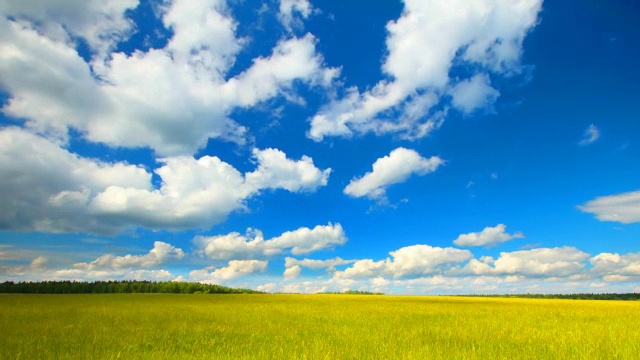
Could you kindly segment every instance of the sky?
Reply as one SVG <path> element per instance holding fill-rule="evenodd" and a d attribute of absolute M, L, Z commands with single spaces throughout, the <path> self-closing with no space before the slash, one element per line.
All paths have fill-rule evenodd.
<path fill-rule="evenodd" d="M 361 1 L 301 0 L 220 0 L 0 1 L 0 281 L 101 280 L 195 281 L 274 292 L 310 293 L 351 289 L 396 294 L 459 294 L 640 292 L 640 5 L 633 1 L 443 0 Z"/>

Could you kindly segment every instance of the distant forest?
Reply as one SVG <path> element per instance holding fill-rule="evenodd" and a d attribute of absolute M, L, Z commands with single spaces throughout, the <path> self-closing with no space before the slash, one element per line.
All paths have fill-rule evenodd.
<path fill-rule="evenodd" d="M 102 293 L 162 293 L 185 294 L 253 294 L 262 292 L 249 289 L 233 288 L 217 285 L 211 285 L 192 282 L 169 282 L 133 281 L 105 281 L 87 282 L 65 281 L 44 281 L 42 282 L 8 282 L 0 283 L 0 293 L 56 294 L 79 294 Z"/>
<path fill-rule="evenodd" d="M 640 300 L 640 293 L 578 293 L 574 294 L 516 294 L 494 295 L 462 295 L 460 296 L 479 297 L 490 297 L 513 298 L 529 298 L 552 299 L 567 299 L 590 300 Z"/>
<path fill-rule="evenodd" d="M 162 293 L 185 294 L 264 294 L 264 292 L 241 288 L 234 288 L 218 285 L 212 285 L 193 282 L 177 282 L 167 281 L 163 282 L 147 281 L 104 281 L 88 282 L 66 281 L 20 282 L 16 283 L 8 281 L 0 284 L 0 293 L 50 294 L 80 294 L 103 293 Z M 471 294 L 458 296 L 477 297 L 522 298 L 557 299 L 606 300 L 640 300 L 640 293 L 578 293 L 576 294 L 517 294 L 487 295 Z M 382 293 L 351 290 L 343 292 L 325 292 L 325 294 L 372 295 L 385 295 Z"/>

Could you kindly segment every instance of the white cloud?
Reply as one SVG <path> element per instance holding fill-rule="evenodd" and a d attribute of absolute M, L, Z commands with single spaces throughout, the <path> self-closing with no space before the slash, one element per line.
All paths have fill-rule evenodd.
<path fill-rule="evenodd" d="M 323 59 L 315 50 L 315 38 L 311 35 L 279 41 L 269 56 L 257 58 L 239 76 L 227 78 L 228 73 L 245 41 L 234 36 L 236 25 L 223 0 L 193 1 L 180 0 L 161 7 L 165 11 L 162 20 L 165 26 L 172 29 L 173 35 L 165 48 L 134 52 L 130 54 L 112 52 L 87 62 L 75 51 L 75 45 L 48 32 L 41 32 L 32 22 L 9 20 L 10 12 L 0 19 L 0 87 L 11 95 L 2 110 L 6 115 L 24 120 L 27 128 L 67 142 L 69 129 L 76 129 L 85 139 L 115 147 L 149 147 L 161 156 L 192 155 L 207 144 L 208 138 L 244 143 L 247 137 L 247 129 L 229 118 L 229 114 L 238 107 L 246 108 L 280 95 L 291 98 L 292 82 L 299 81 L 313 86 L 330 84 L 339 71 L 323 67 Z M 70 16 L 46 17 L 48 9 L 70 11 L 71 5 L 58 8 L 58 0 L 54 5 L 30 4 L 43 12 L 43 24 L 63 31 L 72 31 Z M 124 18 L 124 6 L 99 5 L 109 10 L 111 19 Z M 83 14 L 78 16 L 90 25 L 92 7 L 83 5 L 74 10 Z M 113 42 L 127 34 L 126 25 L 121 35 L 109 40 Z"/>
<path fill-rule="evenodd" d="M 163 180 L 159 189 L 153 188 L 151 173 L 141 167 L 124 163 L 106 163 L 80 157 L 54 143 L 19 129 L 10 127 L 0 130 L 0 195 L 4 200 L 0 205 L 0 228 L 21 231 L 69 232 L 84 231 L 102 233 L 113 233 L 129 227 L 141 226 L 156 229 L 179 229 L 191 227 L 210 227 L 224 220 L 229 213 L 245 208 L 245 200 L 257 195 L 263 190 L 283 188 L 292 191 L 312 191 L 326 184 L 329 171 L 315 168 L 312 159 L 306 156 L 298 161 L 287 159 L 285 154 L 276 149 L 254 150 L 257 164 L 257 171 L 243 175 L 232 166 L 216 157 L 206 156 L 196 159 L 189 157 L 176 157 L 160 159 L 164 164 L 154 171 Z"/>
<path fill-rule="evenodd" d="M 593 124 L 591 124 L 585 131 L 582 140 L 578 143 L 581 145 L 589 145 L 593 143 L 599 139 L 600 135 L 599 129 Z"/>
<path fill-rule="evenodd" d="M 447 248 L 433 247 L 426 245 L 415 245 L 404 247 L 389 253 L 393 259 L 389 259 L 378 261 L 367 259 L 357 261 L 350 267 L 342 271 L 336 271 L 333 278 L 344 279 L 372 278 L 376 277 L 391 277 L 395 278 L 408 277 L 416 277 L 444 272 L 446 272 L 459 265 L 473 258 L 473 255 L 467 250 L 462 250 L 449 247 Z"/>
<path fill-rule="evenodd" d="M 294 161 L 287 159 L 285 153 L 276 149 L 270 149 L 260 150 L 254 149 L 253 154 L 259 165 L 255 171 L 245 175 L 246 182 L 252 187 L 258 189 L 275 189 L 279 188 L 294 192 L 303 191 L 315 191 L 318 187 L 327 185 L 328 179 L 331 172 L 330 168 L 323 170 L 318 169 L 314 164 L 312 159 L 307 156 L 303 156 L 300 161 Z"/>
<path fill-rule="evenodd" d="M 338 257 L 331 259 L 322 260 L 310 259 L 297 259 L 290 257 L 285 257 L 285 267 L 287 268 L 295 266 L 299 266 L 304 267 L 311 269 L 327 269 L 327 271 L 335 271 L 335 267 L 340 265 L 344 265 L 356 262 L 358 260 L 343 260 L 342 258 Z"/>
<path fill-rule="evenodd" d="M 208 237 L 200 236 L 193 239 L 194 243 L 198 249 L 197 252 L 211 259 L 225 259 L 242 257 L 249 258 L 256 256 L 266 257 L 281 253 L 287 249 L 293 254 L 304 254 L 344 244 L 347 239 L 341 224 L 318 225 L 312 229 L 303 227 L 293 231 L 289 231 L 265 241 L 262 234 L 259 230 L 249 230 L 245 236 L 238 233 Z"/>
<path fill-rule="evenodd" d="M 502 224 L 499 224 L 494 227 L 486 227 L 480 232 L 473 232 L 459 235 L 457 239 L 453 241 L 455 245 L 466 247 L 475 246 L 493 246 L 513 239 L 524 238 L 524 236 L 520 231 L 513 234 L 506 233 L 506 225 Z"/>
<path fill-rule="evenodd" d="M 4 199 L 0 204 L 0 228 L 21 231 L 70 232 L 82 230 L 100 232 L 109 232 L 110 224 L 98 222 L 88 211 L 87 206 L 89 199 L 111 186 L 126 188 L 149 189 L 151 182 L 151 175 L 140 167 L 123 163 L 110 164 L 79 157 L 53 143 L 19 129 L 10 127 L 0 130 L 0 196 Z"/>
<path fill-rule="evenodd" d="M 479 74 L 469 79 L 461 81 L 451 88 L 450 93 L 452 97 L 452 105 L 463 112 L 467 114 L 471 113 L 475 110 L 481 108 L 486 108 L 495 102 L 499 96 L 499 92 L 491 87 L 489 77 L 485 74 Z"/>
<path fill-rule="evenodd" d="M 585 265 L 584 261 L 589 258 L 589 255 L 573 247 L 557 247 L 555 248 L 541 248 L 511 252 L 504 252 L 500 253 L 500 257 L 493 263 L 495 273 L 500 274 L 521 275 L 531 277 L 550 277 L 554 276 L 561 277 L 573 275 L 582 271 Z"/>
<path fill-rule="evenodd" d="M 229 164 L 216 157 L 204 156 L 197 160 L 190 157 L 179 157 L 160 159 L 166 164 L 155 171 L 163 180 L 163 186 L 157 190 L 143 190 L 111 187 L 94 199 L 92 207 L 103 213 L 125 216 L 128 220 L 141 225 L 154 228 L 182 228 L 213 225 L 225 220 L 228 214 L 245 207 L 244 200 L 258 194 L 261 190 L 282 188 L 291 191 L 314 191 L 317 187 L 326 185 L 330 170 L 320 170 L 315 167 L 311 158 L 305 156 L 299 161 L 288 160 L 285 154 L 275 148 L 262 151 L 255 149 L 253 153 L 259 165 L 257 170 L 244 176 Z"/>
<path fill-rule="evenodd" d="M 288 293 L 292 293 L 297 294 L 297 293 L 308 294 L 318 293 L 327 291 L 327 286 L 321 283 L 310 281 L 299 282 L 301 283 L 287 284 L 282 287 L 282 292 Z"/>
<path fill-rule="evenodd" d="M 595 256 L 588 260 L 592 265 L 591 271 L 595 274 L 603 277 L 605 281 L 624 281 L 640 277 L 640 253 L 630 253 L 622 255 L 615 253 L 602 253 Z"/>
<path fill-rule="evenodd" d="M 537 17 L 542 5 L 542 0 L 524 0 L 520 1 L 502 0 L 468 1 L 464 0 L 407 0 L 400 19 L 387 23 L 388 35 L 386 41 L 388 54 L 381 66 L 386 78 L 362 93 L 356 87 L 348 88 L 344 96 L 331 102 L 318 112 L 312 119 L 308 137 L 320 142 L 325 136 L 349 136 L 373 131 L 378 134 L 395 133 L 407 138 L 423 137 L 439 126 L 449 105 L 443 95 L 452 91 L 454 95 L 454 106 L 468 112 L 477 107 L 489 105 L 498 97 L 498 91 L 490 87 L 488 73 L 495 76 L 510 75 L 520 70 L 519 62 L 523 41 L 526 35 L 537 23 Z M 470 79 L 462 79 L 453 85 L 449 76 L 455 66 L 468 66 L 479 67 L 480 74 Z M 437 103 L 444 111 L 435 111 Z M 416 102 L 421 103 L 417 108 L 413 106 Z"/>
<path fill-rule="evenodd" d="M 113 2 L 100 2 L 86 1 L 80 2 L 65 0 L 51 0 L 43 2 L 36 0 L 24 0 L 20 1 L 4 1 L 0 3 L 0 14 L 21 20 L 28 20 L 37 26 L 38 31 L 59 42 L 72 43 L 75 36 L 85 39 L 94 52 L 102 55 L 131 33 L 134 25 L 125 17 L 125 11 L 134 9 L 138 6 L 139 0 L 125 0 Z"/>
<path fill-rule="evenodd" d="M 598 197 L 578 207 L 581 211 L 589 213 L 595 214 L 597 219 L 601 221 L 612 221 L 626 224 L 640 222 L 640 191 L 630 192 L 607 196 Z"/>
<path fill-rule="evenodd" d="M 304 19 L 308 18 L 312 12 L 313 8 L 308 0 L 280 0 L 279 10 L 278 17 L 283 25 L 288 31 L 292 31 L 292 27 L 301 27 L 302 23 L 299 18 L 295 17 L 298 13 L 300 17 Z"/>
<path fill-rule="evenodd" d="M 244 40 L 236 38 L 235 33 L 237 25 L 231 16 L 225 0 L 203 0 L 199 1 L 175 0 L 170 3 L 162 17 L 162 21 L 167 28 L 171 28 L 174 34 L 167 46 L 169 53 L 176 58 L 177 63 L 186 63 L 202 70 L 212 70 L 221 75 L 233 64 L 236 54 L 240 51 Z"/>
<path fill-rule="evenodd" d="M 224 95 L 230 103 L 244 107 L 251 106 L 274 96 L 291 85 L 293 81 L 297 79 L 304 80 L 315 85 L 329 85 L 333 79 L 338 73 L 338 69 L 322 68 L 323 58 L 315 52 L 315 37 L 309 33 L 301 38 L 294 38 L 281 41 L 275 46 L 270 57 L 254 59 L 252 66 L 244 72 L 226 82 L 221 88 Z"/>
<path fill-rule="evenodd" d="M 287 267 L 283 273 L 283 276 L 285 280 L 291 280 L 297 278 L 301 273 L 302 268 L 298 265 L 293 265 L 295 266 Z"/>
<path fill-rule="evenodd" d="M 440 165 L 444 164 L 443 160 L 436 156 L 427 159 L 420 156 L 416 151 L 403 148 L 397 148 L 388 155 L 376 160 L 372 166 L 373 170 L 360 178 L 355 178 L 344 188 L 344 193 L 353 197 L 359 197 L 366 196 L 372 199 L 385 199 L 386 193 L 386 188 L 391 185 L 406 181 L 413 174 L 420 175 L 424 175 L 435 171 Z"/>
<path fill-rule="evenodd" d="M 243 276 L 258 272 L 265 272 L 268 264 L 268 261 L 250 260 L 231 260 L 226 267 L 218 268 L 210 267 L 200 270 L 191 271 L 189 275 L 192 280 L 203 282 L 215 282 L 217 281 L 234 279 Z"/>
<path fill-rule="evenodd" d="M 330 223 L 327 225 L 318 225 L 312 229 L 303 227 L 293 231 L 288 231 L 277 237 L 269 240 L 271 247 L 280 248 L 291 248 L 291 253 L 295 255 L 305 254 L 339 245 L 346 243 L 347 238 L 341 225 L 339 224 L 334 225 Z"/>
<path fill-rule="evenodd" d="M 274 291 L 277 287 L 278 285 L 275 283 L 268 283 L 266 284 L 260 285 L 256 287 L 257 292 L 258 291 L 265 292 L 269 293 Z"/>
<path fill-rule="evenodd" d="M 46 265 L 48 261 L 48 258 L 44 256 L 38 256 L 31 261 L 28 265 L 4 266 L 0 265 L 0 274 L 15 275 L 22 275 L 40 272 L 46 269 Z"/>
<path fill-rule="evenodd" d="M 472 254 L 466 250 L 462 250 L 449 247 L 445 248 L 433 247 L 426 245 L 412 245 L 389 253 L 393 257 L 393 261 L 389 265 L 389 269 L 394 277 L 400 277 L 430 274 L 448 269 L 450 266 L 462 263 L 472 258 Z"/>
<path fill-rule="evenodd" d="M 137 269 L 132 267 L 150 265 L 139 262 L 130 266 L 123 266 L 117 269 L 114 263 L 104 266 L 93 266 L 95 262 L 90 266 L 82 266 L 71 269 L 65 269 L 55 270 L 54 264 L 50 264 L 48 257 L 43 256 L 39 256 L 31 260 L 28 265 L 4 266 L 0 265 L 0 273 L 5 281 L 34 281 L 69 280 L 86 281 L 109 280 L 145 280 L 166 281 L 175 277 L 169 271 L 160 269 L 154 270 Z M 114 262 L 126 262 L 126 257 L 121 257 Z M 162 245 L 153 250 L 161 251 Z M 150 254 L 144 257 L 149 261 Z M 173 254 L 169 254 L 169 256 L 175 255 L 175 250 Z"/>
<path fill-rule="evenodd" d="M 110 254 L 106 254 L 99 257 L 95 260 L 91 262 L 78 263 L 74 264 L 75 269 L 88 270 L 120 269 L 137 268 L 150 268 L 162 265 L 171 260 L 181 260 L 185 255 L 182 249 L 178 248 L 166 243 L 159 241 L 155 241 L 152 249 L 146 255 L 133 255 L 117 256 Z"/>
<path fill-rule="evenodd" d="M 544 248 L 511 252 L 502 252 L 498 258 L 484 257 L 476 260 L 470 251 L 453 248 L 432 247 L 427 245 L 413 245 L 390 252 L 391 258 L 378 261 L 367 259 L 357 261 L 350 267 L 342 271 L 333 272 L 334 279 L 371 279 L 381 277 L 385 279 L 415 279 L 415 281 L 431 281 L 433 277 L 441 277 L 446 282 L 453 282 L 458 278 L 467 278 L 489 277 L 497 279 L 503 282 L 512 282 L 520 279 L 535 278 L 558 279 L 564 281 L 580 276 L 586 275 L 585 261 L 589 258 L 589 255 L 573 247 Z M 395 285 L 408 286 L 407 282 L 399 282 Z"/>

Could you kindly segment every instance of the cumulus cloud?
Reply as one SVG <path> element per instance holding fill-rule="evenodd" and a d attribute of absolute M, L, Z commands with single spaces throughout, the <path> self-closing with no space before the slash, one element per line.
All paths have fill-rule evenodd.
<path fill-rule="evenodd" d="M 414 245 L 405 247 L 389 253 L 391 257 L 384 260 L 377 261 L 370 259 L 357 260 L 351 267 L 333 272 L 333 279 L 349 279 L 356 280 L 380 278 L 387 279 L 395 279 L 397 285 L 408 286 L 407 281 L 431 281 L 435 278 L 448 279 L 490 277 L 504 282 L 535 278 L 559 279 L 570 280 L 587 275 L 586 262 L 590 255 L 572 247 L 542 248 L 510 252 L 501 252 L 497 259 L 485 255 L 479 259 L 475 258 L 470 251 L 448 247 L 447 248 L 433 247 L 426 245 Z M 612 274 L 622 274 L 617 271 Z M 613 273 L 605 272 L 608 276 Z"/>
<path fill-rule="evenodd" d="M 474 259 L 468 263 L 463 270 L 476 275 L 520 275 L 526 277 L 565 277 L 578 274 L 585 268 L 585 260 L 589 258 L 589 254 L 583 252 L 573 247 L 557 247 L 555 248 L 540 248 L 510 252 L 501 252 L 499 257 L 494 261 L 490 258 L 485 258 L 480 261 Z"/>
<path fill-rule="evenodd" d="M 437 156 L 429 158 L 423 158 L 416 151 L 400 147 L 394 150 L 388 155 L 376 160 L 372 166 L 373 170 L 359 178 L 355 178 L 344 188 L 344 193 L 353 197 L 361 197 L 366 196 L 371 199 L 384 200 L 386 195 L 386 188 L 391 185 L 406 181 L 412 174 L 421 175 L 425 175 L 435 171 L 440 165 L 445 164 L 443 160 Z"/>
<path fill-rule="evenodd" d="M 235 232 L 229 234 L 209 237 L 201 236 L 196 237 L 193 241 L 197 248 L 197 252 L 211 259 L 225 259 L 242 257 L 249 258 L 256 256 L 266 257 L 281 253 L 288 249 L 293 255 L 304 254 L 344 244 L 348 240 L 341 225 L 328 223 L 328 225 L 318 225 L 312 229 L 306 227 L 302 227 L 296 230 L 285 232 L 278 236 L 265 241 L 261 232 L 257 230 L 249 230 L 245 236 Z"/>
<path fill-rule="evenodd" d="M 640 222 L 640 191 L 630 192 L 607 196 L 598 197 L 578 207 L 581 211 L 594 214 L 599 221 L 612 221 L 626 224 Z"/>
<path fill-rule="evenodd" d="M 88 270 L 115 269 L 140 268 L 153 268 L 162 265 L 171 260 L 181 260 L 185 255 L 182 249 L 173 246 L 167 243 L 159 241 L 155 241 L 152 249 L 147 254 L 141 255 L 131 255 L 117 256 L 110 254 L 105 254 L 90 262 L 83 262 L 74 264 L 75 269 Z"/>
<path fill-rule="evenodd" d="M 585 131 L 582 140 L 578 143 L 581 145 L 589 145 L 593 143 L 599 139 L 600 135 L 599 129 L 593 124 L 591 124 Z"/>
<path fill-rule="evenodd" d="M 268 283 L 266 284 L 260 285 L 256 287 L 257 292 L 258 291 L 265 292 L 270 293 L 268 292 L 272 292 L 279 286 L 275 283 Z"/>
<path fill-rule="evenodd" d="M 302 23 L 300 18 L 307 19 L 312 12 L 313 8 L 308 0 L 280 0 L 278 16 L 279 19 L 283 25 L 288 31 L 292 31 L 292 27 L 301 27 Z"/>
<path fill-rule="evenodd" d="M 79 157 L 55 143 L 17 128 L 10 127 L 0 130 L 0 195 L 4 200 L 0 205 L 0 228 L 16 231 L 76 232 L 114 233 L 125 228 L 142 226 L 153 229 L 180 229 L 192 227 L 208 228 L 224 220 L 229 213 L 246 208 L 244 201 L 267 189 L 283 189 L 296 192 L 313 191 L 326 184 L 331 169 L 321 170 L 315 167 L 311 158 L 305 156 L 299 161 L 289 159 L 278 149 L 253 150 L 258 170 L 243 175 L 231 165 L 214 156 L 204 156 L 198 159 L 184 156 L 158 159 L 163 165 L 154 171 L 162 181 L 159 189 L 152 185 L 152 174 L 142 167 L 125 163 L 108 163 Z"/>
<path fill-rule="evenodd" d="M 594 275 L 602 276 L 605 281 L 625 281 L 633 279 L 638 279 L 640 276 L 640 253 L 631 253 L 622 255 L 617 253 L 602 253 L 589 259 L 592 266 L 591 271 Z"/>
<path fill-rule="evenodd" d="M 94 263 L 81 263 L 89 266 L 79 266 L 75 268 L 60 269 L 56 270 L 54 265 L 50 264 L 48 256 L 38 256 L 30 261 L 28 265 L 0 266 L 0 274 L 7 281 L 28 281 L 61 280 L 93 281 L 104 280 L 145 280 L 166 281 L 175 277 L 169 271 L 161 269 L 148 270 L 136 268 L 138 266 L 145 266 L 150 264 L 145 264 L 139 261 L 133 260 L 134 263 L 117 268 L 116 262 L 125 262 L 132 257 L 120 257 L 111 264 L 104 264 L 107 266 L 100 266 Z M 152 255 L 146 254 L 144 257 L 149 262 Z M 173 255 L 177 254 L 174 247 Z M 162 248 L 161 244 L 158 248 Z"/>
<path fill-rule="evenodd" d="M 331 259 L 320 260 L 314 259 L 297 259 L 290 257 L 285 257 L 285 267 L 287 268 L 297 266 L 305 267 L 311 269 L 325 269 L 328 271 L 335 271 L 336 266 L 350 264 L 355 262 L 358 260 L 345 260 L 339 257 Z"/>
<path fill-rule="evenodd" d="M 111 186 L 126 188 L 149 189 L 151 182 L 151 174 L 141 167 L 124 163 L 115 163 L 111 164 L 82 158 L 60 147 L 56 144 L 22 130 L 10 127 L 0 130 L 0 196 L 4 199 L 0 204 L 0 227 L 7 230 L 56 232 L 85 230 L 99 232 L 108 232 L 110 224 L 101 223 L 88 214 L 88 200 Z"/>
<path fill-rule="evenodd" d="M 227 75 L 245 41 L 235 35 L 236 23 L 223 0 L 193 1 L 178 0 L 161 7 L 159 13 L 164 26 L 174 34 L 163 49 L 136 50 L 130 54 L 112 51 L 116 43 L 127 38 L 131 25 L 124 15 L 125 10 L 135 6 L 137 2 L 120 2 L 116 5 L 84 5 L 74 8 L 66 2 L 55 1 L 27 6 L 2 4 L 0 24 L 0 87 L 9 94 L 9 100 L 2 109 L 5 115 L 25 120 L 27 128 L 67 142 L 70 129 L 75 129 L 87 140 L 117 147 L 149 147 L 161 156 L 192 155 L 207 144 L 208 138 L 245 143 L 248 130 L 228 117 L 238 107 L 247 108 L 290 91 L 294 80 L 314 86 L 330 84 L 339 71 L 324 67 L 322 58 L 315 50 L 315 38 L 311 35 L 283 40 L 276 44 L 269 56 L 256 58 L 249 67 L 233 78 Z M 81 38 L 90 42 L 94 39 L 105 54 L 87 61 L 78 54 L 72 39 Z"/>
<path fill-rule="evenodd" d="M 6 266 L 0 265 L 0 274 L 13 275 L 23 275 L 33 273 L 37 273 L 42 271 L 46 269 L 46 265 L 48 261 L 48 258 L 44 256 L 39 256 L 35 258 L 27 265 Z"/>
<path fill-rule="evenodd" d="M 293 265 L 295 266 L 287 267 L 283 273 L 283 276 L 285 280 L 291 280 L 297 278 L 301 273 L 302 268 L 298 265 Z"/>
<path fill-rule="evenodd" d="M 253 273 L 266 271 L 268 265 L 268 261 L 252 260 L 230 260 L 226 267 L 217 268 L 215 267 L 209 267 L 204 269 L 191 271 L 189 275 L 192 280 L 203 282 L 213 282 L 233 279 Z"/>
<path fill-rule="evenodd" d="M 508 76 L 520 71 L 519 63 L 523 41 L 526 35 L 536 24 L 542 1 L 536 0 L 511 1 L 507 0 L 476 1 L 406 0 L 400 18 L 387 24 L 388 35 L 386 41 L 387 55 L 381 67 L 386 77 L 369 90 L 361 92 L 355 87 L 347 88 L 343 97 L 334 99 L 317 113 L 312 119 L 308 137 L 320 142 L 325 136 L 348 136 L 370 132 L 380 134 L 395 133 L 409 139 L 423 137 L 439 126 L 450 105 L 445 94 L 449 93 L 453 99 L 453 106 L 467 113 L 478 107 L 490 106 L 500 94 L 489 85 L 491 76 Z M 479 70 L 472 77 L 452 80 L 449 73 L 458 66 L 471 66 Z"/>
<path fill-rule="evenodd" d="M 283 274 L 285 280 L 291 280 L 297 278 L 301 273 L 303 267 L 315 270 L 320 269 L 324 269 L 328 272 L 332 272 L 336 271 L 336 266 L 350 264 L 355 262 L 358 260 L 343 260 L 342 258 L 338 257 L 331 259 L 322 260 L 312 259 L 297 259 L 290 257 L 285 257 L 285 270 Z"/>
<path fill-rule="evenodd" d="M 387 258 L 386 260 L 376 261 L 369 259 L 358 260 L 350 267 L 342 271 L 337 271 L 333 274 L 335 278 L 350 279 L 384 277 L 402 278 L 403 277 L 417 277 L 434 274 L 447 271 L 458 265 L 463 263 L 473 258 L 473 255 L 467 250 L 456 249 L 451 247 L 443 248 L 426 245 L 414 245 L 401 248 L 395 251 L 390 252 L 391 258 Z"/>
<path fill-rule="evenodd" d="M 506 233 L 506 225 L 502 224 L 499 224 L 494 227 L 486 227 L 480 232 L 473 232 L 459 235 L 457 239 L 453 241 L 455 245 L 464 247 L 479 246 L 493 246 L 513 239 L 524 238 L 524 236 L 520 231 L 513 234 Z"/>
<path fill-rule="evenodd" d="M 133 24 L 125 17 L 125 12 L 138 6 L 139 0 L 125 0 L 107 3 L 93 2 L 89 1 L 78 3 L 66 0 L 53 0 L 42 2 L 35 0 L 27 0 L 23 1 L 9 1 L 0 3 L 0 14 L 24 21 L 29 21 L 36 26 L 38 31 L 57 41 L 70 44 L 78 37 L 85 39 L 94 52 L 100 55 L 111 49 L 121 40 L 127 37 L 133 31 Z"/>
<path fill-rule="evenodd" d="M 262 150 L 254 149 L 253 154 L 259 165 L 255 171 L 245 175 L 246 182 L 252 187 L 258 189 L 275 189 L 279 188 L 294 192 L 303 191 L 315 191 L 318 187 L 327 185 L 328 178 L 331 172 L 330 168 L 323 170 L 318 169 L 314 164 L 312 159 L 307 156 L 303 156 L 300 161 L 293 161 L 287 158 L 285 153 L 276 149 L 268 149 Z"/>
<path fill-rule="evenodd" d="M 498 91 L 491 87 L 489 77 L 485 74 L 479 74 L 467 80 L 463 80 L 459 82 L 450 90 L 450 94 L 452 97 L 452 105 L 456 108 L 467 114 L 472 113 L 475 109 L 485 108 L 495 102 L 499 95 Z"/>

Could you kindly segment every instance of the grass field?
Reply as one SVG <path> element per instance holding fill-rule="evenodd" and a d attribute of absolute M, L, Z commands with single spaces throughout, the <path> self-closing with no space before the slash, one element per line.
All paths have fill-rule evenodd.
<path fill-rule="evenodd" d="M 358 296 L 342 295 L 184 295 L 150 294 L 38 295 L 2 294 L 0 298 L 0 359 L 260 359 L 526 359 L 637 359 L 640 355 L 640 302 L 441 297 Z"/>

